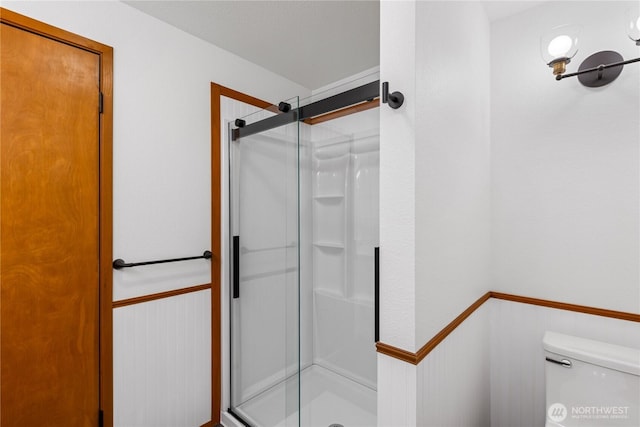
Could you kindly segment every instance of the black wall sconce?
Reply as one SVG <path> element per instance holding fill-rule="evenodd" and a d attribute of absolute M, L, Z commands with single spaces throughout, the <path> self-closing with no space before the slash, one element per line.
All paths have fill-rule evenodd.
<path fill-rule="evenodd" d="M 389 82 L 382 82 L 382 103 L 386 103 L 393 109 L 397 109 L 403 105 L 404 99 L 404 95 L 400 92 L 397 91 L 389 94 Z"/>
<path fill-rule="evenodd" d="M 580 83 L 587 87 L 597 87 L 604 86 L 614 81 L 621 73 L 624 65 L 640 62 L 640 57 L 626 61 L 618 52 L 606 50 L 594 53 L 585 59 L 580 65 L 577 72 L 565 74 L 567 65 L 578 51 L 578 43 L 581 27 L 576 25 L 564 25 L 552 29 L 541 37 L 541 53 L 546 64 L 552 69 L 557 81 L 570 77 L 577 76 Z M 640 46 L 640 14 L 635 11 L 630 11 L 628 20 L 627 33 L 630 39 Z"/>

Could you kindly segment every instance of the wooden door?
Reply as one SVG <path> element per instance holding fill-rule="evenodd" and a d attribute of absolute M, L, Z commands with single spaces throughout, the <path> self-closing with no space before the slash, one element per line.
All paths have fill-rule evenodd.
<path fill-rule="evenodd" d="M 97 426 L 100 406 L 99 382 L 100 354 L 100 116 L 100 56 L 96 53 L 3 23 L 0 28 L 1 51 L 0 212 L 0 361 L 1 365 L 0 422 L 1 427 L 58 426 Z"/>

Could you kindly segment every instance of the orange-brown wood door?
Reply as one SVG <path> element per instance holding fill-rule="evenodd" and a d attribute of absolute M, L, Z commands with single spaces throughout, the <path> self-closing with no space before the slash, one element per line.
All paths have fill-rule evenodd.
<path fill-rule="evenodd" d="M 97 54 L 2 23 L 0 27 L 1 59 L 0 204 L 0 361 L 1 365 L 0 422 L 1 427 L 60 426 L 97 426 L 99 406 L 99 254 L 99 193 L 100 139 L 99 94 L 100 58 Z"/>

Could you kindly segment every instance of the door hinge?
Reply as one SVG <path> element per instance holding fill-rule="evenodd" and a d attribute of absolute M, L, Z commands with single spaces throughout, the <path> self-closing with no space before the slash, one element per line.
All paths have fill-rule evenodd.
<path fill-rule="evenodd" d="M 98 425 L 98 427 L 103 427 L 104 425 L 104 414 L 103 410 L 99 410 Z"/>
<path fill-rule="evenodd" d="M 104 97 L 102 92 L 100 92 L 99 95 L 99 113 L 102 114 L 103 112 L 103 105 Z"/>

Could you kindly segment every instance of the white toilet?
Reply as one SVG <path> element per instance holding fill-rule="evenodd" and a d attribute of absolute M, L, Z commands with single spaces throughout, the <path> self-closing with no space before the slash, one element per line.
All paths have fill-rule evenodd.
<path fill-rule="evenodd" d="M 547 414 L 545 427 L 596 426 L 640 427 L 640 350 L 547 331 L 542 339 L 545 352 L 546 408 Z"/>

